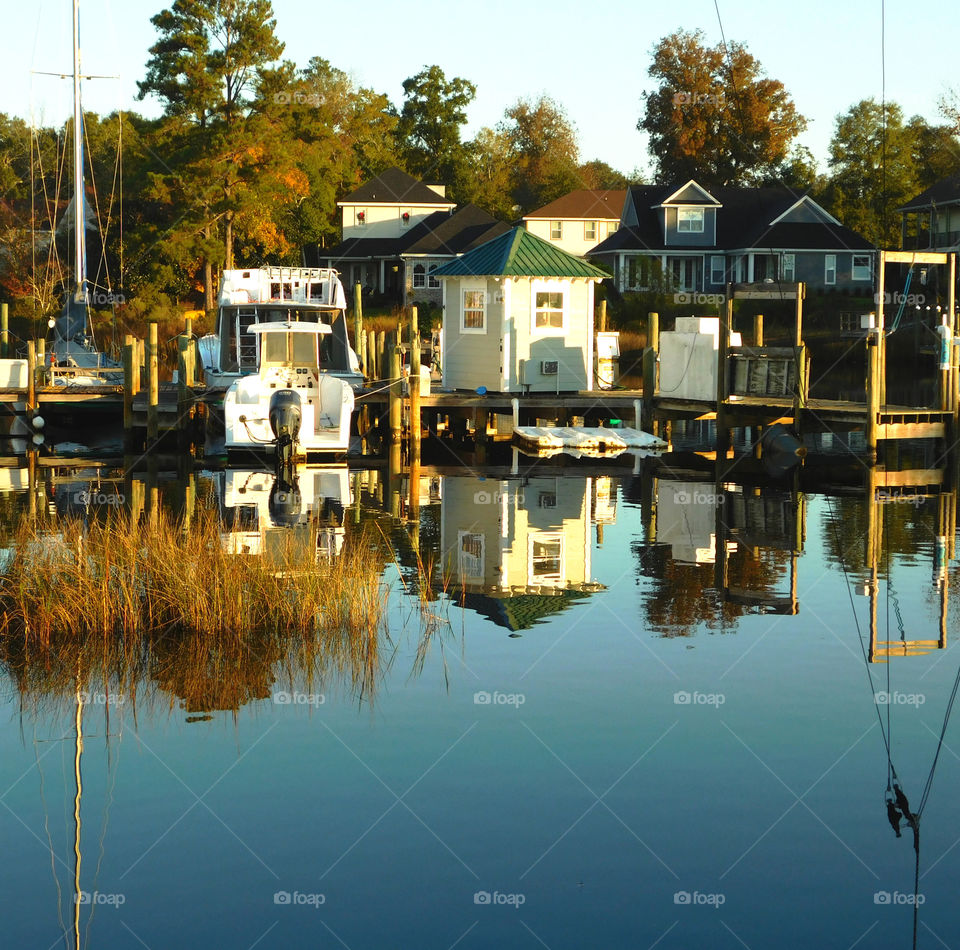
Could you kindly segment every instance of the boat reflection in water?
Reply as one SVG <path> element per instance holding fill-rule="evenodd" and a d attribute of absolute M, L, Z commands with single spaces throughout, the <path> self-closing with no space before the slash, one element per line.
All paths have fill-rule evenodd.
<path fill-rule="evenodd" d="M 347 466 L 335 467 L 299 466 L 288 474 L 238 469 L 231 469 L 215 474 L 222 528 L 221 535 L 224 550 L 234 554 L 276 556 L 292 543 L 306 554 L 312 551 L 315 561 L 340 555 L 345 540 L 344 511 L 353 503 Z"/>

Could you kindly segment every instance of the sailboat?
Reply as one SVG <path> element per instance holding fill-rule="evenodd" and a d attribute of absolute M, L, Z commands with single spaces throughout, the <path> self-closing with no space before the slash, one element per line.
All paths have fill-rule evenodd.
<path fill-rule="evenodd" d="M 108 358 L 96 348 L 89 316 L 90 295 L 86 271 L 86 206 L 84 186 L 83 149 L 83 119 L 80 89 L 79 0 L 73 0 L 73 157 L 72 180 L 74 192 L 68 211 L 73 231 L 73 265 L 72 286 L 67 292 L 60 317 L 50 319 L 53 338 L 51 349 L 53 362 L 61 366 L 95 370 L 114 369 L 121 372 L 120 364 Z M 99 379 L 84 379 L 83 382 L 99 382 Z"/>

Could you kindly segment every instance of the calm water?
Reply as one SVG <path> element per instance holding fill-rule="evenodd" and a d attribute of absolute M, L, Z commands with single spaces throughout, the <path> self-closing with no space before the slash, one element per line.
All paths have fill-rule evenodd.
<path fill-rule="evenodd" d="M 135 699 L 122 691 L 106 704 L 103 676 L 84 683 L 82 700 L 38 660 L 5 651 L 0 668 L 0 878 L 4 947 L 75 947 L 120 948 L 652 947 L 912 947 L 916 924 L 919 947 L 956 946 L 960 936 L 955 884 L 960 866 L 960 736 L 950 723 L 922 815 L 917 894 L 913 832 L 895 836 L 886 811 L 888 711 L 891 759 L 913 810 L 919 809 L 960 662 L 955 642 L 958 594 L 951 538 L 938 537 L 940 499 L 919 495 L 879 505 L 872 523 L 864 490 L 831 496 L 656 479 L 642 465 L 639 473 L 518 478 L 438 475 L 420 482 L 419 549 L 455 574 L 425 618 L 418 605 L 412 524 L 391 521 L 389 490 L 375 473 L 309 470 L 300 476 L 300 498 L 273 498 L 274 520 L 296 521 L 319 560 L 335 556 L 363 524 L 376 519 L 398 552 L 384 567 L 390 640 L 380 647 L 375 689 L 358 696 L 349 672 L 292 657 L 248 656 L 238 671 L 141 671 Z M 271 474 L 230 471 L 198 475 L 193 495 L 221 512 L 224 542 L 242 558 L 270 548 Z M 15 472 L 1 501 L 6 520 L 29 510 L 50 521 L 144 496 L 120 472 L 44 475 L 32 499 Z M 175 511 L 184 501 L 182 484 L 160 480 L 162 503 Z M 872 564 L 865 539 L 870 529 L 877 542 Z"/>

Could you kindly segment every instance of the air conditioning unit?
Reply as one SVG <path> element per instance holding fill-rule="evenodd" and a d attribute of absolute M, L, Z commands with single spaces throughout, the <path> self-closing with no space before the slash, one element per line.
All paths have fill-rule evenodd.
<path fill-rule="evenodd" d="M 541 362 L 540 367 L 541 375 L 546 376 L 554 376 L 559 374 L 559 360 L 545 360 Z"/>

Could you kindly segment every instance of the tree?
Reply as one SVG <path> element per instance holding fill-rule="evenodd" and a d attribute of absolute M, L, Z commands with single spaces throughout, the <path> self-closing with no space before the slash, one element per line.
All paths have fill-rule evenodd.
<path fill-rule="evenodd" d="M 923 190 L 938 181 L 960 172 L 960 143 L 957 136 L 960 132 L 960 125 L 931 125 L 920 116 L 915 116 L 909 120 L 908 127 L 913 140 L 913 156 L 917 189 Z"/>
<path fill-rule="evenodd" d="M 628 188 L 632 184 L 641 184 L 641 177 L 635 172 L 630 175 L 625 174 L 615 169 L 602 160 L 595 159 L 581 165 L 578 171 L 582 183 L 582 187 L 594 190 L 619 190 Z"/>
<path fill-rule="evenodd" d="M 212 264 L 215 227 L 221 228 L 224 266 L 233 267 L 234 231 L 238 216 L 250 211 L 255 201 L 253 193 L 266 165 L 278 157 L 274 149 L 264 147 L 271 136 L 272 109 L 263 96 L 272 92 L 275 106 L 282 105 L 281 85 L 292 73 L 292 66 L 273 67 L 284 49 L 276 35 L 271 0 L 174 0 L 173 5 L 154 16 L 151 21 L 161 35 L 151 49 L 145 80 L 139 84 L 139 99 L 154 94 L 163 103 L 165 120 L 156 141 L 169 150 L 168 173 L 177 182 L 185 203 L 180 233 L 194 238 L 193 244 L 203 259 L 206 306 L 213 307 Z"/>
<path fill-rule="evenodd" d="M 548 96 L 542 96 L 534 101 L 521 99 L 506 110 L 504 120 L 497 128 L 506 136 L 514 168 L 513 198 L 523 212 L 531 211 L 582 185 L 579 169 L 579 152 L 575 128 L 560 105 Z"/>
<path fill-rule="evenodd" d="M 398 147 L 408 172 L 424 181 L 445 183 L 455 191 L 463 184 L 467 162 L 466 150 L 461 140 L 461 128 L 466 122 L 466 109 L 476 96 L 476 85 L 459 77 L 448 80 L 440 67 L 434 64 L 402 82 L 405 99 L 396 128 Z"/>
<path fill-rule="evenodd" d="M 706 185 L 750 185 L 769 178 L 786 161 L 792 141 L 806 128 L 806 120 L 800 115 L 782 83 L 765 76 L 760 64 L 743 45 L 735 42 L 706 47 L 702 31 L 679 31 L 660 40 L 654 49 L 649 75 L 660 82 L 656 90 L 644 93 L 645 110 L 637 124 L 638 130 L 648 133 L 658 179 L 664 182 L 681 182 L 693 178 Z"/>
<path fill-rule="evenodd" d="M 904 122 L 901 108 L 895 103 L 887 103 L 885 107 L 870 98 L 853 105 L 846 113 L 837 117 L 835 131 L 831 140 L 829 164 L 831 175 L 823 197 L 825 206 L 842 222 L 878 246 L 895 246 L 899 243 L 900 225 L 897 208 L 908 201 L 917 191 L 916 171 L 913 152 L 915 136 Z"/>
<path fill-rule="evenodd" d="M 509 138 L 503 131 L 483 127 L 468 145 L 470 188 L 466 190 L 463 196 L 490 214 L 503 220 L 511 220 L 515 218 L 519 209 L 515 207 L 513 198 L 514 170 Z"/>

